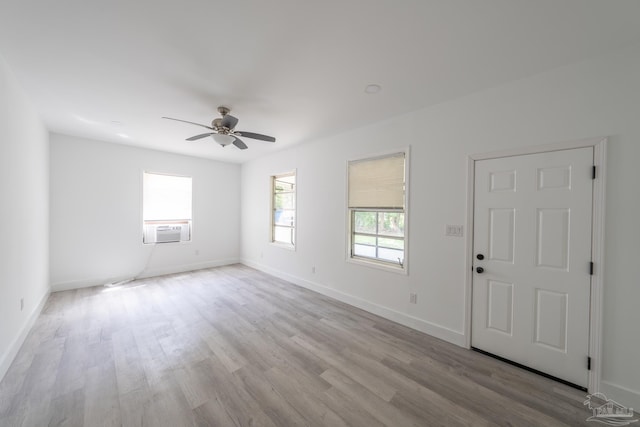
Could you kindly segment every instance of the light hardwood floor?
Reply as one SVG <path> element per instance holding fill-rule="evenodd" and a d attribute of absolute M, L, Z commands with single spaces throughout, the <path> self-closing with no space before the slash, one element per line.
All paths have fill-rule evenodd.
<path fill-rule="evenodd" d="M 96 287 L 52 294 L 0 387 L 0 425 L 5 426 L 299 426 L 483 426 L 490 425 L 535 426 L 585 425 L 589 412 L 582 404 L 586 394 L 469 350 L 463 349 L 241 265 L 224 267 L 143 280 L 113 288 Z"/>

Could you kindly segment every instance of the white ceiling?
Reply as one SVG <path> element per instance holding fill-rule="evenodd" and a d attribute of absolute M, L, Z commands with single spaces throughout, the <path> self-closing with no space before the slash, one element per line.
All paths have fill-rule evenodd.
<path fill-rule="evenodd" d="M 322 0 L 237 0 L 226 2 L 211 0 L 0 0 L 0 53 L 20 80 L 50 130 L 54 132 L 232 162 L 243 162 L 279 149 L 374 122 L 591 57 L 640 41 L 640 0 Z M 229 105 L 240 120 L 237 129 L 276 136 L 276 145 L 244 138 L 250 149 L 241 151 L 232 146 L 222 148 L 209 138 L 191 144 L 183 139 L 206 131 L 199 127 L 160 119 L 163 115 L 206 124 L 217 117 L 216 106 Z M 383 86 L 378 95 L 367 95 L 363 88 L 372 82 Z"/>

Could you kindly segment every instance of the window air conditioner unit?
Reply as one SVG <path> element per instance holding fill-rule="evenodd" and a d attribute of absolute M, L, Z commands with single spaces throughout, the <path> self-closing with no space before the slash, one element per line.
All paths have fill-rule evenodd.
<path fill-rule="evenodd" d="M 156 229 L 156 242 L 158 243 L 175 242 L 179 242 L 181 239 L 181 235 L 182 227 L 178 225 L 179 226 L 158 226 Z"/>

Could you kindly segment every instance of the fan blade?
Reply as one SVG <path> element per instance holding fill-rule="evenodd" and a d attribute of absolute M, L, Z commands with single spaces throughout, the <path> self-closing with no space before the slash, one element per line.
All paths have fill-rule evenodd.
<path fill-rule="evenodd" d="M 237 138 L 234 139 L 233 145 L 242 150 L 246 149 L 248 148 L 246 144 L 244 142 Z"/>
<path fill-rule="evenodd" d="M 171 120 L 178 121 L 195 125 L 207 128 L 207 129 L 214 130 L 212 127 L 205 125 L 197 123 L 179 119 L 167 117 L 162 117 L 163 119 L 167 119 Z"/>
<path fill-rule="evenodd" d="M 215 134 L 213 133 L 204 133 L 206 134 L 201 134 L 185 139 L 188 141 L 193 141 L 201 139 Z"/>
<path fill-rule="evenodd" d="M 254 139 L 270 142 L 274 142 L 277 140 L 273 137 L 256 133 L 240 131 L 234 133 L 244 137 L 248 137 Z"/>
<path fill-rule="evenodd" d="M 238 122 L 238 119 L 228 114 L 222 118 L 222 123 L 221 121 L 222 126 L 227 128 L 230 129 L 234 129 Z"/>

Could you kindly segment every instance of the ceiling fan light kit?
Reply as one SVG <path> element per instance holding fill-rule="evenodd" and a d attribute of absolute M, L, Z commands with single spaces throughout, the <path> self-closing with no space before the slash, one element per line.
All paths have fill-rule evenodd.
<path fill-rule="evenodd" d="M 211 135 L 214 140 L 220 145 L 224 147 L 234 142 L 235 138 L 230 135 L 220 133 L 218 134 L 213 134 Z"/>
<path fill-rule="evenodd" d="M 239 149 L 243 150 L 248 148 L 244 142 L 238 138 L 240 136 L 268 142 L 273 142 L 277 141 L 274 137 L 251 132 L 240 131 L 236 131 L 235 128 L 239 120 L 229 114 L 231 110 L 229 107 L 219 106 L 217 110 L 221 114 L 222 118 L 217 118 L 212 121 L 210 126 L 175 118 L 163 117 L 165 119 L 183 122 L 207 128 L 213 132 L 196 135 L 186 139 L 188 141 L 194 141 L 211 136 L 219 144 L 224 147 L 231 144 L 235 145 Z"/>

